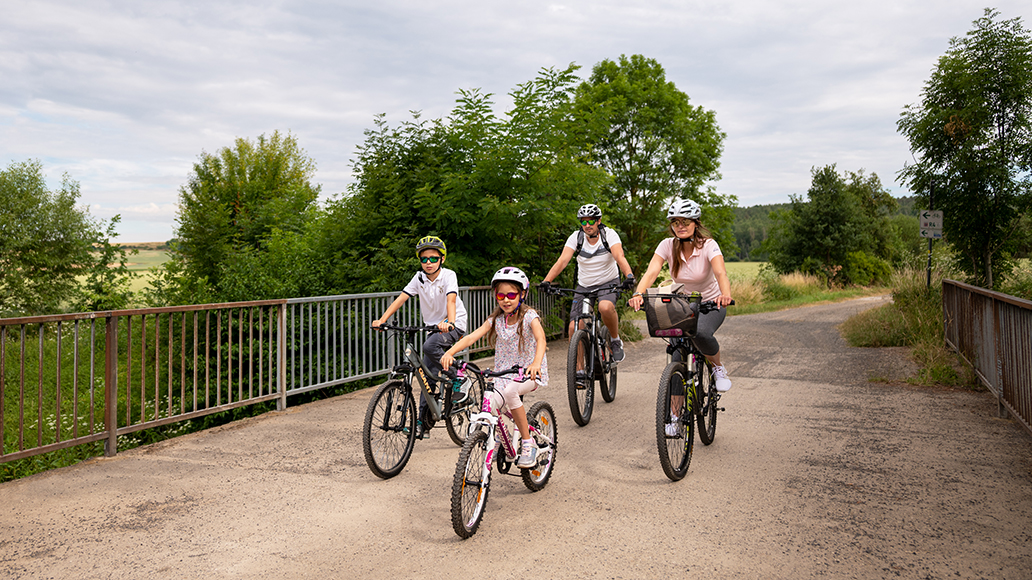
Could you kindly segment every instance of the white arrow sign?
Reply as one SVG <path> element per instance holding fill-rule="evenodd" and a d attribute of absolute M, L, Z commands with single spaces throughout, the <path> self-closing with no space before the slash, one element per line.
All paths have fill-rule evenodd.
<path fill-rule="evenodd" d="M 941 210 L 922 210 L 918 216 L 923 220 L 932 220 L 937 221 L 941 223 L 943 219 L 943 214 Z"/>
<path fill-rule="evenodd" d="M 942 230 L 939 228 L 920 228 L 920 236 L 925 238 L 942 239 Z"/>

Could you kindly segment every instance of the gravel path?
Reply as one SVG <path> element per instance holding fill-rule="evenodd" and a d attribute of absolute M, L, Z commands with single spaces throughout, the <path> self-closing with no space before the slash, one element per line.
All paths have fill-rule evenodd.
<path fill-rule="evenodd" d="M 658 463 L 653 423 L 657 381 L 665 361 L 661 340 L 651 339 L 628 345 L 615 403 L 605 404 L 598 396 L 591 424 L 578 428 L 570 418 L 563 381 L 566 342 L 550 343 L 551 386 L 527 399 L 549 400 L 557 411 L 560 446 L 553 478 L 543 491 L 531 494 L 517 477 L 496 477 L 480 532 L 464 542 L 451 531 L 448 491 L 458 451 L 441 428 L 419 443 L 405 472 L 390 481 L 378 480 L 366 468 L 361 449 L 361 421 L 372 390 L 357 392 L 0 485 L 0 578 L 435 578 L 439 577 L 538 578 L 1032 578 L 1032 439 L 1015 422 L 994 418 L 995 403 L 987 393 L 913 387 L 897 381 L 914 371 L 899 349 L 850 349 L 839 336 L 835 326 L 856 311 L 883 303 L 880 297 L 728 319 L 718 334 L 734 386 L 725 399 L 714 445 L 697 444 L 689 473 L 680 483 L 668 482 Z"/>

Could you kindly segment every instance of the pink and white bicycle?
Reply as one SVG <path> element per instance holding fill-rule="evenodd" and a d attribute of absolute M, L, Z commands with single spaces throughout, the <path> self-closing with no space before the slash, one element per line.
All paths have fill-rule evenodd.
<path fill-rule="evenodd" d="M 495 391 L 492 382 L 484 386 L 481 412 L 469 416 L 469 432 L 458 458 L 453 482 L 451 498 L 451 516 L 454 530 L 461 538 L 468 538 L 475 534 L 483 518 L 490 487 L 491 473 L 496 468 L 500 473 L 517 475 L 511 472 L 518 455 L 519 433 L 509 411 L 505 408 L 501 395 Z M 531 435 L 538 447 L 537 464 L 530 469 L 518 469 L 527 488 L 535 492 L 541 490 L 549 481 L 555 463 L 557 435 L 554 411 L 548 402 L 540 401 L 533 404 L 527 412 Z M 516 374 L 516 381 L 525 381 L 523 368 L 517 367 L 501 371 L 481 370 L 461 362 L 453 372 L 459 377 L 470 376 L 483 385 L 486 379 Z"/>

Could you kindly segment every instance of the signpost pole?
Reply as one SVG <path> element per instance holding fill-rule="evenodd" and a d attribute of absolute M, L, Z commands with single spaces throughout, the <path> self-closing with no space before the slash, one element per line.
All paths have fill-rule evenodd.
<path fill-rule="evenodd" d="M 933 238 L 929 237 L 928 242 L 927 276 L 926 290 L 930 292 L 931 273 L 932 255 L 932 246 Z M 934 210 L 934 180 L 930 185 L 929 210 Z"/>

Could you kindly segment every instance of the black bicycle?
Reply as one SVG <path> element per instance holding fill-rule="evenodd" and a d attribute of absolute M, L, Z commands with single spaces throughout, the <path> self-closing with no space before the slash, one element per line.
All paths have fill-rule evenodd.
<path fill-rule="evenodd" d="M 660 294 L 645 296 L 644 303 L 650 335 L 667 339 L 667 350 L 670 360 L 660 377 L 656 408 L 656 437 L 661 466 L 669 479 L 677 481 L 685 477 L 692 458 L 695 426 L 699 428 L 699 439 L 706 445 L 712 444 L 715 436 L 718 411 L 725 411 L 718 406 L 720 395 L 712 378 L 712 366 L 690 340 L 696 333 L 698 316 L 720 308 L 715 301 L 700 302 L 699 295 Z"/>
<path fill-rule="evenodd" d="M 470 414 L 478 411 L 484 391 L 483 379 L 476 373 L 468 373 L 455 381 L 434 375 L 423 365 L 414 343 L 414 337 L 422 332 L 438 332 L 437 326 L 407 327 L 383 324 L 377 328 L 405 336 L 404 357 L 401 363 L 394 366 L 387 381 L 378 388 L 368 405 L 363 427 L 363 448 L 367 464 L 372 472 L 379 477 L 386 479 L 396 476 L 402 471 L 410 458 L 416 438 L 416 422 L 418 418 L 418 400 L 413 391 L 413 383 L 423 391 L 431 416 L 435 422 L 443 418 L 449 436 L 456 445 L 463 445 L 468 429 Z M 476 369 L 470 362 L 469 367 Z"/>
<path fill-rule="evenodd" d="M 557 294 L 565 293 L 582 296 L 581 311 L 573 321 L 575 329 L 570 339 L 567 366 L 567 384 L 569 404 L 574 421 L 581 427 L 589 423 L 593 410 L 595 381 L 599 382 L 599 389 L 605 403 L 612 402 L 616 397 L 618 363 L 614 362 L 608 329 L 602 320 L 597 307 L 598 296 L 619 288 L 619 283 L 588 291 L 552 287 L 550 291 Z"/>

